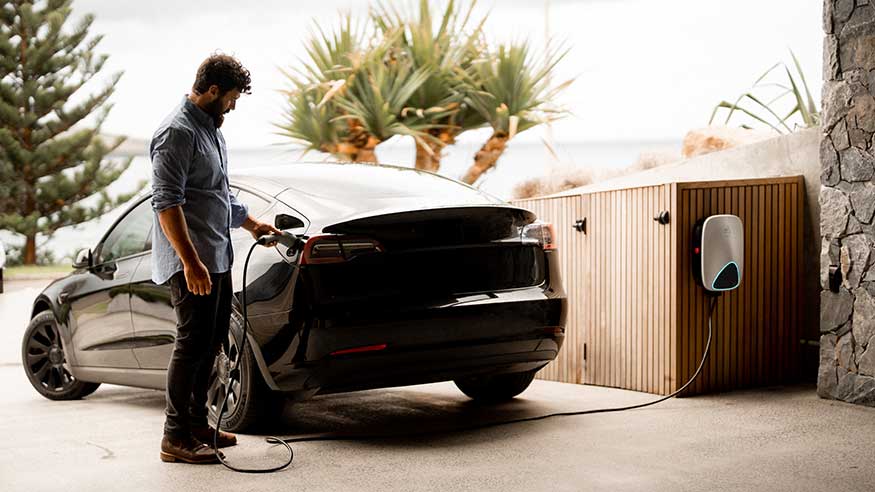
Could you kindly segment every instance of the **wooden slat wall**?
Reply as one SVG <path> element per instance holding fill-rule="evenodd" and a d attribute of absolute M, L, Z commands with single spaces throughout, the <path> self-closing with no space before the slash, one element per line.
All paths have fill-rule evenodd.
<path fill-rule="evenodd" d="M 671 274 L 676 267 L 672 261 L 673 221 L 664 226 L 652 219 L 661 211 L 672 212 L 674 196 L 672 184 L 644 187 L 589 194 L 590 214 L 588 240 L 591 254 L 584 261 L 590 264 L 593 289 L 587 294 L 592 297 L 593 320 L 584 331 L 588 356 L 583 380 L 589 384 L 618 387 L 663 394 L 673 385 L 672 342 L 673 323 L 672 302 L 676 276 Z"/>
<path fill-rule="evenodd" d="M 694 373 L 704 349 L 707 335 L 707 300 L 689 273 L 690 252 L 688 247 L 691 230 L 696 220 L 710 215 L 728 213 L 738 215 L 744 224 L 745 242 L 745 258 L 742 282 L 738 289 L 726 293 L 718 300 L 713 319 L 713 335 L 711 353 L 701 375 L 684 394 L 694 394 L 781 383 L 797 376 L 800 365 L 799 355 L 800 325 L 797 312 L 800 290 L 803 182 L 801 177 L 760 180 L 678 184 L 678 241 L 681 246 L 677 252 L 681 268 L 677 270 L 678 298 L 677 336 L 681 355 L 676 362 L 679 387 Z"/>
<path fill-rule="evenodd" d="M 583 334 L 586 323 L 583 317 L 588 311 L 585 299 L 590 287 L 587 272 L 588 262 L 581 262 L 580 258 L 586 257 L 584 235 L 573 229 L 572 225 L 577 219 L 585 217 L 587 213 L 585 205 L 589 199 L 578 196 L 547 199 L 519 200 L 513 203 L 535 213 L 540 220 L 553 223 L 555 227 L 561 279 L 569 300 L 566 324 L 566 337 L 557 359 L 540 371 L 537 377 L 541 379 L 572 383 L 583 383 Z"/>
<path fill-rule="evenodd" d="M 714 312 L 712 350 L 700 377 L 684 394 L 693 394 L 780 383 L 797 377 L 800 366 L 798 305 L 800 293 L 803 182 L 801 177 L 697 183 L 676 183 L 571 196 L 514 201 L 556 226 L 562 277 L 569 303 L 565 343 L 558 358 L 537 375 L 541 379 L 616 387 L 662 394 L 670 394 L 685 383 L 698 366 L 707 337 L 707 302 L 702 290 L 695 283 L 690 272 L 690 236 L 695 220 L 712 214 L 731 213 L 741 217 L 745 232 L 745 262 L 741 288 L 722 295 Z M 660 210 L 670 211 L 670 225 L 660 225 L 652 219 Z M 576 232 L 570 225 L 578 219 L 587 218 L 587 234 Z"/>

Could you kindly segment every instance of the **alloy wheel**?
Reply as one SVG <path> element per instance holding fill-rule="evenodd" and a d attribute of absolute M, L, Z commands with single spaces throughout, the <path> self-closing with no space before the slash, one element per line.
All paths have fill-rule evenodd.
<path fill-rule="evenodd" d="M 27 341 L 25 355 L 25 367 L 30 373 L 35 381 L 42 385 L 48 392 L 62 392 L 70 389 L 76 382 L 70 371 L 62 345 L 59 332 L 56 324 L 51 322 L 45 322 L 36 327 Z"/>
<path fill-rule="evenodd" d="M 211 415 L 218 416 L 219 412 L 219 407 L 225 399 L 226 393 L 230 392 L 227 399 L 223 414 L 225 418 L 234 413 L 241 398 L 242 390 L 241 378 L 244 365 L 241 361 L 239 347 L 234 336 L 229 333 L 228 343 L 227 347 L 223 344 L 214 364 L 208 391 L 208 405 Z M 230 385 L 224 382 L 230 380 Z"/>

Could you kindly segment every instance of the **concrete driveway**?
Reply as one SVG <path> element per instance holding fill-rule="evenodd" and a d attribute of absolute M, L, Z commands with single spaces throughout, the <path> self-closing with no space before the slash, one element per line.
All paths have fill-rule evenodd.
<path fill-rule="evenodd" d="M 0 491 L 82 490 L 86 491 L 255 490 L 552 490 L 872 490 L 875 455 L 864 443 L 875 443 L 875 409 L 818 399 L 810 386 L 782 387 L 668 401 L 653 407 L 626 412 L 560 418 L 471 431 L 414 436 L 424 430 L 447 429 L 554 412 L 622 405 L 651 400 L 652 395 L 612 389 L 538 381 L 517 400 L 494 407 L 475 406 L 450 383 L 318 397 L 310 401 L 287 405 L 282 420 L 271 425 L 271 433 L 287 437 L 326 432 L 390 434 L 397 437 L 382 440 L 302 443 L 293 445 L 296 455 L 292 467 L 273 475 L 241 475 L 217 465 L 162 464 L 157 457 L 163 422 L 164 395 L 160 392 L 106 385 L 83 401 L 53 402 L 40 397 L 30 388 L 18 360 L 18 349 L 31 298 L 37 285 L 0 293 L 0 380 L 4 388 L 0 413 Z M 241 465 L 264 466 L 284 460 L 286 450 L 266 444 L 261 436 L 241 436 L 241 444 L 227 451 L 228 458 Z"/>

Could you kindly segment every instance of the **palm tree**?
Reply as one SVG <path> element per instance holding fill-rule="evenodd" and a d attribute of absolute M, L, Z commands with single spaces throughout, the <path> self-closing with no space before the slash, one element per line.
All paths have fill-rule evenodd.
<path fill-rule="evenodd" d="M 356 25 L 347 13 L 333 32 L 328 34 L 316 26 L 306 44 L 307 56 L 301 69 L 285 73 L 292 87 L 286 92 L 287 107 L 279 133 L 312 150 L 327 152 L 342 160 L 376 162 L 375 146 L 396 135 L 412 137 L 415 141 L 417 169 L 439 170 L 442 148 L 455 142 L 460 133 L 487 125 L 493 128 L 492 136 L 478 153 L 464 180 L 472 184 L 485 172 L 494 167 L 509 141 L 514 135 L 540 123 L 558 118 L 565 113 L 549 105 L 554 96 L 571 81 L 554 88 L 549 82 L 549 74 L 567 52 L 547 51 L 544 61 L 536 65 L 525 42 L 499 46 L 494 50 L 488 49 L 483 34 L 484 17 L 474 24 L 471 20 L 474 4 L 458 10 L 455 0 L 450 0 L 436 23 L 427 0 L 420 0 L 417 10 L 402 12 L 385 4 L 377 4 L 367 21 Z"/>
<path fill-rule="evenodd" d="M 334 98 L 343 93 L 359 73 L 367 55 L 367 39 L 371 31 L 366 23 L 355 23 L 347 13 L 333 32 L 329 34 L 315 24 L 306 43 L 307 60 L 302 60 L 302 68 L 291 71 L 283 71 L 292 88 L 283 92 L 287 98 L 287 107 L 284 115 L 284 122 L 276 125 L 279 129 L 278 134 L 289 137 L 295 142 L 303 145 L 307 151 L 314 150 L 329 153 L 343 161 L 354 161 L 369 157 L 359 155 L 361 150 L 369 146 L 372 140 L 355 121 L 342 121 L 337 119 L 339 111 Z"/>
<path fill-rule="evenodd" d="M 498 160 L 505 150 L 508 142 L 517 134 L 537 125 L 563 117 L 567 113 L 551 104 L 557 94 L 571 84 L 573 80 L 566 81 L 552 88 L 549 82 L 549 74 L 567 53 L 567 49 L 547 50 L 540 64 L 535 64 L 526 41 L 498 45 L 497 49 L 471 64 L 468 70 L 459 69 L 457 72 L 462 80 L 466 103 L 484 118 L 493 129 L 491 136 L 475 155 L 474 162 L 462 178 L 465 183 L 473 184 L 486 172 L 495 167 Z"/>
<path fill-rule="evenodd" d="M 354 131 L 367 136 L 366 140 L 360 142 L 358 149 L 359 160 L 363 162 L 376 162 L 375 146 L 396 135 L 413 137 L 418 145 L 426 145 L 424 141 L 431 138 L 425 131 L 428 126 L 403 111 L 411 97 L 429 77 L 429 67 L 416 68 L 409 58 L 396 47 L 400 31 L 385 33 L 382 41 L 367 53 L 363 62 L 357 69 L 351 81 L 344 91 L 333 99 L 341 114 L 332 121 L 345 122 Z"/>
<path fill-rule="evenodd" d="M 418 11 L 401 12 L 396 7 L 381 3 L 371 11 L 371 17 L 375 25 L 386 35 L 400 32 L 395 46 L 410 59 L 415 69 L 427 71 L 427 78 L 410 96 L 407 107 L 403 108 L 399 117 L 409 118 L 431 138 L 416 139 L 415 168 L 436 172 L 440 166 L 442 148 L 455 142 L 456 136 L 462 132 L 484 125 L 487 121 L 464 103 L 464 93 L 458 89 L 459 82 L 456 70 L 460 67 L 467 70 L 473 60 L 479 57 L 483 46 L 482 29 L 486 16 L 471 27 L 471 17 L 477 1 L 470 3 L 466 10 L 457 9 L 455 1 L 449 1 L 435 26 L 428 0 L 420 0 Z"/>

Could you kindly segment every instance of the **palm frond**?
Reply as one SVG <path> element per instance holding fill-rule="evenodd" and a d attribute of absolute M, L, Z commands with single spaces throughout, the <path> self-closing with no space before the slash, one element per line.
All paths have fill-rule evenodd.
<path fill-rule="evenodd" d="M 820 111 L 817 107 L 808 87 L 800 63 L 791 49 L 790 54 L 796 70 L 796 77 L 785 63 L 779 62 L 773 65 L 754 81 L 753 86 L 738 96 L 733 103 L 722 101 L 716 105 L 712 111 L 709 124 L 713 123 L 720 110 L 728 110 L 723 124 L 728 124 L 736 113 L 741 113 L 767 126 L 778 133 L 792 132 L 792 118 L 798 114 L 802 127 L 810 127 L 818 125 L 820 121 Z M 783 68 L 782 73 L 787 78 L 785 82 L 770 81 L 769 77 L 779 68 Z M 784 117 L 779 116 L 778 111 L 785 113 Z M 747 106 L 744 102 L 753 103 L 753 106 Z M 790 103 L 783 103 L 788 98 Z"/>
<path fill-rule="evenodd" d="M 552 104 L 555 97 L 572 83 L 572 79 L 554 86 L 550 84 L 550 77 L 556 66 L 569 52 L 562 45 L 545 53 L 540 63 L 536 63 L 528 43 L 524 41 L 499 45 L 496 50 L 473 62 L 469 70 L 457 70 L 458 74 L 463 83 L 466 103 L 476 111 L 497 131 L 510 134 L 512 118 L 516 123 L 516 134 L 539 124 L 563 117 L 567 113 Z"/>

